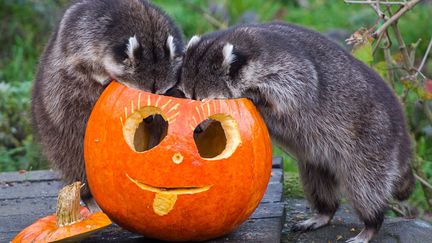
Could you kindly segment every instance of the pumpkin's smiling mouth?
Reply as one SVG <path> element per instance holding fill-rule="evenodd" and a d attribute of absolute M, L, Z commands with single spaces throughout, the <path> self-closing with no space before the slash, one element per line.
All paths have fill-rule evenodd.
<path fill-rule="evenodd" d="M 161 193 L 174 195 L 189 194 L 193 194 L 200 193 L 206 191 L 210 189 L 211 185 L 207 186 L 197 187 L 157 187 L 146 184 L 135 179 L 126 174 L 126 175 L 130 181 L 131 181 L 140 188 L 144 190 L 157 193 Z"/>
<path fill-rule="evenodd" d="M 143 190 L 149 191 L 155 193 L 155 197 L 153 201 L 153 210 L 157 215 L 161 216 L 165 216 L 171 211 L 172 211 L 176 202 L 178 195 L 187 194 L 194 194 L 206 191 L 212 186 L 194 187 L 157 187 L 146 184 L 139 181 L 133 178 L 126 174 L 129 180 L 133 182 L 136 185 Z"/>

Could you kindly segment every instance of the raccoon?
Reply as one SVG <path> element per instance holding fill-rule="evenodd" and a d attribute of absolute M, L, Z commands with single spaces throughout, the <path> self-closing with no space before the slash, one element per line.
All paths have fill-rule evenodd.
<path fill-rule="evenodd" d="M 338 208 L 340 192 L 344 192 L 366 227 L 355 237 L 351 238 L 348 242 L 368 242 L 379 229 L 383 221 L 385 210 L 389 201 L 393 197 L 400 200 L 406 199 L 413 190 L 414 180 L 410 162 L 411 158 L 411 148 L 403 111 L 400 103 L 392 91 L 378 74 L 348 53 L 335 43 L 318 33 L 295 25 L 276 22 L 264 24 L 241 25 L 199 37 L 195 36 L 188 43 L 185 52 L 178 86 L 184 93 L 186 97 L 200 100 L 212 98 L 248 98 L 253 101 L 266 123 L 273 139 L 297 159 L 301 179 L 307 199 L 318 214 L 307 220 L 294 225 L 293 230 L 305 231 L 315 229 L 328 224 Z"/>
<path fill-rule="evenodd" d="M 106 86 L 114 79 L 130 87 L 160 94 L 167 93 L 175 85 L 180 67 L 183 42 L 181 31 L 163 11 L 146 0 L 80 0 L 72 3 L 65 12 L 41 57 L 36 76 L 32 96 L 32 117 L 37 136 L 44 153 L 55 169 L 59 171 L 65 182 L 69 183 L 79 180 L 85 183 L 86 179 L 83 154 L 83 146 L 86 124 L 93 106 Z M 92 198 L 87 186 L 83 189 L 83 198 Z M 147 122 L 152 122 L 150 117 Z"/>

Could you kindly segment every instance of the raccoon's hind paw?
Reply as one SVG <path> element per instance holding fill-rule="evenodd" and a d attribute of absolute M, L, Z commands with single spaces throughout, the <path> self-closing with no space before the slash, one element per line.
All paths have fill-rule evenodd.
<path fill-rule="evenodd" d="M 371 229 L 363 229 L 358 235 L 354 237 L 347 240 L 346 242 L 349 243 L 368 243 L 374 235 L 375 234 L 375 230 Z"/>
<path fill-rule="evenodd" d="M 331 218 L 330 216 L 321 214 L 317 214 L 319 215 L 316 215 L 311 218 L 301 222 L 296 223 L 291 229 L 293 231 L 299 231 L 303 232 L 307 231 L 314 230 L 321 227 L 326 225 L 330 222 Z"/>

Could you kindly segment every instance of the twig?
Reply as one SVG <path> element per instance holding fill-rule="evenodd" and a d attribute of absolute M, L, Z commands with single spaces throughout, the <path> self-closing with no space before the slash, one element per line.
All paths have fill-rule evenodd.
<path fill-rule="evenodd" d="M 227 24 L 224 23 L 218 20 L 211 15 L 205 12 L 202 13 L 202 14 L 207 21 L 212 24 L 219 29 L 226 29 L 228 27 Z"/>
<path fill-rule="evenodd" d="M 394 81 L 395 79 L 393 66 L 390 48 L 391 46 L 391 41 L 389 37 L 387 32 L 383 32 L 385 33 L 384 38 L 385 46 L 382 48 L 384 53 L 384 57 L 388 70 L 387 70 L 389 77 L 389 79 L 388 79 L 393 88 L 395 87 Z"/>
<path fill-rule="evenodd" d="M 382 39 L 385 34 L 385 32 L 383 32 L 378 38 L 376 42 L 376 44 L 372 51 L 372 55 L 374 56 L 376 52 L 376 51 L 380 45 L 380 43 Z"/>
<path fill-rule="evenodd" d="M 369 4 L 374 3 L 377 1 L 369 0 L 344 0 L 345 3 L 358 4 Z M 386 5 L 404 5 L 408 3 L 404 1 L 395 1 L 393 2 L 383 2 L 379 4 Z"/>
<path fill-rule="evenodd" d="M 406 47 L 406 45 L 401 34 L 396 22 L 393 22 L 391 26 L 398 42 L 399 46 L 399 50 L 401 51 L 403 58 L 404 66 L 406 70 L 412 74 L 412 72 L 414 68 Z"/>
<path fill-rule="evenodd" d="M 419 176 L 415 173 L 414 174 L 415 178 L 421 183 L 425 186 L 432 190 L 432 185 L 426 181 L 426 180 Z"/>
<path fill-rule="evenodd" d="M 374 5 L 372 2 L 370 5 L 375 11 L 381 20 L 382 19 L 386 17 L 384 13 L 381 11 L 380 4 L 380 0 L 376 0 Z"/>
<path fill-rule="evenodd" d="M 373 33 L 373 36 L 378 36 L 384 31 L 392 24 L 400 18 L 403 14 L 409 10 L 418 3 L 423 0 L 411 0 L 411 1 L 400 4 L 398 4 L 404 6 L 396 13 L 392 16 L 380 27 Z M 381 4 L 385 5 L 387 3 L 388 6 L 390 2 L 382 2 Z M 370 1 L 366 1 L 366 3 L 371 3 Z"/>
<path fill-rule="evenodd" d="M 389 206 L 391 210 L 392 210 L 396 213 L 400 215 L 399 216 L 405 217 L 406 215 L 406 213 L 404 212 L 395 205 L 397 203 L 392 204 L 394 203 L 391 203 L 387 206 Z"/>
<path fill-rule="evenodd" d="M 208 22 L 214 26 L 219 29 L 225 29 L 228 27 L 226 23 L 224 22 L 219 21 L 218 19 L 214 17 L 205 10 L 198 6 L 188 1 L 185 1 L 186 5 L 190 7 L 189 8 L 200 13 Z"/>
<path fill-rule="evenodd" d="M 420 71 L 422 70 L 424 65 L 426 61 L 430 51 L 432 47 L 432 37 L 429 43 L 426 51 L 421 62 L 421 63 L 417 69 L 417 74 L 415 75 L 417 75 L 422 72 Z"/>

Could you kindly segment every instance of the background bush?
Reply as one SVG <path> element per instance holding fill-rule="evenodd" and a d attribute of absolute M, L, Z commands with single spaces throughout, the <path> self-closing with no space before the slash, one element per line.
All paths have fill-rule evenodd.
<path fill-rule="evenodd" d="M 33 140 L 29 111 L 30 94 L 37 61 L 50 35 L 51 31 L 61 16 L 62 12 L 68 1 L 64 0 L 49 1 L 25 0 L 1 0 L 0 5 L 0 154 L 0 171 L 47 169 L 48 165 L 40 154 L 39 149 Z M 196 34 L 202 34 L 224 28 L 239 23 L 247 23 L 283 20 L 305 26 L 324 33 L 343 44 L 346 38 L 361 27 L 372 27 L 377 16 L 369 6 L 347 5 L 343 1 L 307 0 L 186 0 L 181 1 L 163 0 L 154 0 L 154 2 L 170 14 L 181 27 L 187 39 Z M 426 180 L 432 181 L 432 124 L 418 103 L 418 92 L 407 92 L 405 99 L 408 120 L 416 143 L 417 165 Z M 432 35 L 432 21 L 429 21 L 432 10 L 432 4 L 425 3 L 416 7 L 401 18 L 398 24 L 407 44 L 418 43 L 415 56 L 415 65 L 418 65 Z M 407 88 L 403 83 L 390 80 L 388 67 L 385 65 L 382 51 L 372 57 L 370 64 L 385 78 L 392 84 L 399 95 L 403 96 L 406 90 L 412 91 L 412 88 Z M 421 212 L 424 217 L 428 217 L 429 205 L 427 200 L 432 197 L 419 184 L 409 203 Z M 285 171 L 295 175 L 297 168 L 294 161 L 279 148 L 274 147 L 274 154 L 285 157 Z M 395 36 L 390 36 L 393 44 L 391 50 L 394 55 L 395 67 L 400 61 Z M 423 71 L 426 76 L 432 77 L 432 58 L 429 58 Z M 394 72 L 399 81 L 403 74 L 399 72 Z M 429 100 L 427 105 L 432 106 Z"/>

